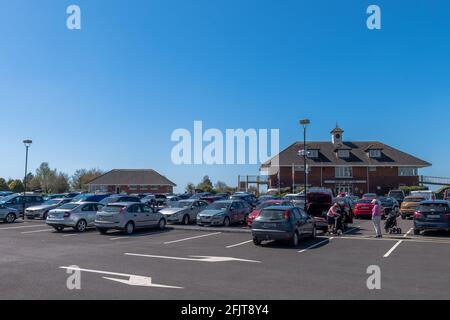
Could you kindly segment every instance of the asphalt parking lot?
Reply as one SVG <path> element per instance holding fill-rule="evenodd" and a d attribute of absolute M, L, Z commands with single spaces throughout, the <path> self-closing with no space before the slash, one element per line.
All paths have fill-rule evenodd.
<path fill-rule="evenodd" d="M 406 234 L 374 239 L 371 221 L 357 220 L 342 237 L 327 237 L 320 235 L 314 240 L 303 240 L 297 249 L 278 243 L 267 243 L 260 248 L 253 245 L 249 231 L 243 228 L 227 229 L 211 229 L 192 227 L 174 227 L 162 232 L 149 230 L 139 232 L 131 236 L 115 233 L 101 235 L 94 230 L 82 234 L 69 230 L 59 233 L 46 226 L 43 221 L 22 221 L 12 224 L 0 223 L 0 299 L 246 299 L 448 299 L 450 295 L 450 280 L 448 266 L 450 259 L 450 235 L 445 233 L 433 233 L 420 236 L 411 235 L 412 222 L 399 220 L 400 225 Z M 381 267 L 381 290 L 369 290 L 366 284 L 368 276 L 367 269 L 371 264 Z M 81 290 L 68 290 L 66 283 L 69 275 L 67 269 L 81 271 Z"/>

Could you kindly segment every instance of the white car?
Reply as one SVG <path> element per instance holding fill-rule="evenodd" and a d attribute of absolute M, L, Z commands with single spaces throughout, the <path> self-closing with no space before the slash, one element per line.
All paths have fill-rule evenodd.
<path fill-rule="evenodd" d="M 198 213 L 206 208 L 209 204 L 205 201 L 193 199 L 189 199 L 185 200 L 182 200 L 174 203 L 169 207 L 163 209 L 158 211 L 165 216 L 168 222 L 177 223 L 181 223 L 187 225 L 195 221 Z"/>

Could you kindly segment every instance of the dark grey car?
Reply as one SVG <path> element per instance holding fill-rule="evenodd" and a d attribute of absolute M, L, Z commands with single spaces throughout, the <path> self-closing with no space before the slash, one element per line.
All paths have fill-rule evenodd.
<path fill-rule="evenodd" d="M 420 205 L 414 215 L 414 234 L 419 236 L 421 231 L 431 230 L 444 231 L 450 231 L 450 201 L 441 200 L 439 201 L 425 201 L 420 203 Z"/>
<path fill-rule="evenodd" d="M 14 195 L 7 196 L 1 199 L 0 204 L 5 206 L 9 208 L 13 208 L 17 210 L 21 214 L 23 214 L 23 210 L 25 206 L 25 209 L 29 207 L 40 205 L 44 202 L 43 197 L 39 195 L 35 195 L 27 194 L 26 195 L 20 194 L 12 194 Z"/>
<path fill-rule="evenodd" d="M 315 238 L 316 234 L 316 229 L 314 219 L 298 207 L 286 206 L 272 206 L 262 210 L 260 214 L 252 223 L 252 234 L 253 240 L 256 245 L 260 245 L 262 241 L 279 240 L 288 241 L 293 246 L 298 246 L 300 238 L 310 237 L 311 238 Z"/>

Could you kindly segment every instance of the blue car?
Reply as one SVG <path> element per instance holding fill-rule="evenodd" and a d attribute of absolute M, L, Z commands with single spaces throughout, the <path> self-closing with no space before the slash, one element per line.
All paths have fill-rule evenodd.
<path fill-rule="evenodd" d="M 425 201 L 421 202 L 418 208 L 414 214 L 414 235 L 420 235 L 421 231 L 431 230 L 442 231 L 450 231 L 450 201 L 440 200 L 442 201 Z"/>
<path fill-rule="evenodd" d="M 107 193 L 95 194 L 91 194 L 85 193 L 87 194 L 81 194 L 77 196 L 72 199 L 72 202 L 99 202 L 104 199 L 110 196 L 112 194 Z"/>

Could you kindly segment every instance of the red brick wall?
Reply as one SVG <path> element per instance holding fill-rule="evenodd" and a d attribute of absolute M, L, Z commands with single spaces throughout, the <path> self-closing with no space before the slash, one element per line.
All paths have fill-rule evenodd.
<path fill-rule="evenodd" d="M 131 194 L 138 193 L 151 193 L 155 194 L 160 193 L 173 193 L 173 187 L 171 186 L 158 186 L 156 189 L 152 186 L 141 186 L 143 187 L 142 189 L 140 185 L 136 187 L 138 188 L 130 190 L 130 186 L 120 186 L 122 194 L 123 193 Z M 112 193 L 116 193 L 116 186 L 108 186 L 108 192 Z"/>
<path fill-rule="evenodd" d="M 353 184 L 353 188 L 358 188 L 359 193 L 365 193 L 370 192 L 384 194 L 392 189 L 396 189 L 400 186 L 405 185 L 410 186 L 419 184 L 419 177 L 398 177 L 398 167 L 379 167 L 373 172 L 369 172 L 369 178 L 367 182 L 367 167 L 353 167 L 353 178 L 341 179 L 335 177 L 335 167 L 322 167 L 324 168 L 313 167 L 308 177 L 308 184 L 315 187 L 328 187 L 334 189 L 335 184 L 324 184 L 326 180 L 342 181 L 351 180 L 363 180 L 367 183 L 360 184 Z M 281 184 L 281 188 L 288 188 L 292 187 L 292 168 L 282 167 L 280 176 Z M 295 185 L 304 184 L 304 172 L 300 171 L 295 171 Z M 278 175 L 273 175 L 269 177 L 269 188 L 278 188 Z"/>

